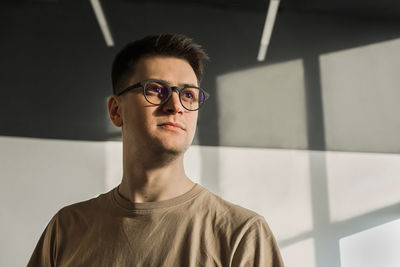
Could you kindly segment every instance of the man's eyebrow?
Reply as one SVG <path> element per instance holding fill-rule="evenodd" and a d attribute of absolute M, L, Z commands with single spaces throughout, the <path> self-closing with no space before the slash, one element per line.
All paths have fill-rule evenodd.
<path fill-rule="evenodd" d="M 194 84 L 186 83 L 182 83 L 184 84 L 179 84 L 179 86 L 184 87 L 198 87 L 198 85 Z M 158 79 L 159 80 L 165 81 L 168 85 L 172 86 L 170 85 L 173 84 L 172 82 L 168 80 Z"/>
<path fill-rule="evenodd" d="M 187 83 L 183 84 L 183 87 L 197 87 L 197 85 L 193 84 L 185 84 Z"/>

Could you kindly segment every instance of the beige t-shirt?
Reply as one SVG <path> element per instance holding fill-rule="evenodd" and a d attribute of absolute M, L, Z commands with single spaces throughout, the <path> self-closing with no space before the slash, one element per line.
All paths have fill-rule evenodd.
<path fill-rule="evenodd" d="M 29 262 L 27 267 L 40 266 L 97 266 L 188 266 L 250 266 L 281 267 L 283 263 L 275 240 L 264 218 L 254 212 L 228 202 L 215 195 L 197 183 L 191 190 L 180 196 L 160 202 L 133 203 L 121 197 L 117 187 L 109 192 L 92 199 L 62 208 L 51 220 L 42 235 Z"/>

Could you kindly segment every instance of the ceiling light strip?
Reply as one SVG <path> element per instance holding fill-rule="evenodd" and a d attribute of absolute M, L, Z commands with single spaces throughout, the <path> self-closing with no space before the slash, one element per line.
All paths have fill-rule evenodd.
<path fill-rule="evenodd" d="M 99 0 L 90 0 L 91 4 L 95 14 L 100 27 L 102 32 L 107 46 L 112 47 L 110 46 L 114 46 L 114 42 L 110 31 L 101 6 Z"/>
<path fill-rule="evenodd" d="M 257 58 L 258 61 L 264 61 L 266 56 L 267 50 L 270 40 L 274 24 L 279 6 L 280 0 L 270 0 L 269 6 L 267 14 L 263 31 L 260 45 L 259 52 Z"/>

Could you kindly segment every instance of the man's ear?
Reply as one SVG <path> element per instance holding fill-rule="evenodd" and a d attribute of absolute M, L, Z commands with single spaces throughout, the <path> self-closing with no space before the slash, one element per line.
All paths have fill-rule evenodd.
<path fill-rule="evenodd" d="M 120 99 L 115 95 L 111 95 L 108 100 L 108 110 L 109 116 L 112 122 L 115 126 L 120 127 L 123 125 L 123 121 L 122 119 L 121 112 Z"/>

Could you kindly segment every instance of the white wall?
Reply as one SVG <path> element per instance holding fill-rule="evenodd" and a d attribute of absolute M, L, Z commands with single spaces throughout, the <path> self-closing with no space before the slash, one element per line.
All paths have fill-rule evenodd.
<path fill-rule="evenodd" d="M 378 226 L 344 238 L 340 240 L 341 258 L 342 267 L 373 267 L 377 266 L 382 267 L 398 267 L 400 262 L 400 219 Z"/>
<path fill-rule="evenodd" d="M 400 155 L 390 154 L 335 152 L 320 152 L 300 150 L 266 149 L 192 146 L 186 154 L 185 162 L 188 175 L 225 199 L 256 211 L 266 218 L 279 243 L 287 267 L 339 266 L 350 267 L 349 262 L 362 262 L 363 248 L 367 254 L 371 249 L 362 245 L 365 238 L 353 238 L 359 233 L 400 219 L 400 195 L 397 190 L 400 186 Z M 42 231 L 56 211 L 67 204 L 88 199 L 112 188 L 117 185 L 121 176 L 121 144 L 117 142 L 96 142 L 45 140 L 22 138 L 0 137 L 0 175 L 1 179 L 0 196 L 1 213 L 0 242 L 0 266 L 25 266 Z M 384 266 L 396 266 L 400 264 L 398 257 L 387 257 L 387 253 L 374 255 L 369 252 L 369 256 Z M 385 244 L 386 251 L 395 251 L 399 243 L 399 224 L 387 228 L 389 232 L 398 231 Z M 348 259 L 356 248 L 359 256 Z M 369 242 L 374 241 L 377 235 L 370 237 Z"/>
<path fill-rule="evenodd" d="M 104 191 L 105 177 L 105 171 L 104 160 L 105 156 L 103 143 L 73 141 L 46 140 L 23 138 L 0 137 L 0 176 L 1 180 L 0 193 L 0 209 L 1 215 L 0 226 L 0 266 L 25 266 L 40 235 L 50 218 L 63 206 L 93 197 L 100 192 Z"/>

